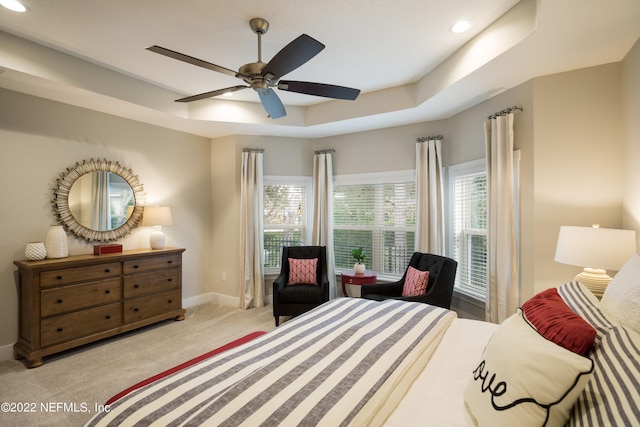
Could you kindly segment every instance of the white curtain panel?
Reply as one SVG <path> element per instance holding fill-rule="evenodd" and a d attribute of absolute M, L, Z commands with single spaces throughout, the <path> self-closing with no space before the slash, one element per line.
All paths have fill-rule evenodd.
<path fill-rule="evenodd" d="M 336 298 L 340 294 L 336 288 L 335 271 L 335 264 L 333 246 L 333 183 L 332 160 L 332 150 L 322 150 L 316 152 L 314 156 L 313 173 L 313 195 L 314 199 L 312 235 L 312 245 L 322 246 L 326 246 L 327 264 L 327 270 L 330 286 L 330 299 Z"/>
<path fill-rule="evenodd" d="M 519 179 L 517 175 L 519 168 L 513 161 L 520 156 L 514 156 L 514 136 L 513 129 L 514 113 L 507 113 L 485 121 L 485 133 L 487 168 L 488 216 L 487 256 L 488 276 L 486 309 L 486 320 L 499 324 L 517 310 L 519 298 L 519 264 L 517 202 Z"/>
<path fill-rule="evenodd" d="M 241 194 L 241 230 L 240 243 L 241 275 L 243 279 L 240 291 L 240 309 L 248 309 L 254 307 L 263 307 L 265 303 L 265 295 L 263 265 L 263 185 L 263 155 L 262 150 L 243 150 L 242 157 Z"/>
<path fill-rule="evenodd" d="M 442 138 L 429 138 L 424 141 L 418 141 L 416 145 L 416 180 L 417 218 L 415 242 L 415 251 L 443 255 L 445 251 L 444 232 L 444 213 L 443 190 L 442 161 Z"/>

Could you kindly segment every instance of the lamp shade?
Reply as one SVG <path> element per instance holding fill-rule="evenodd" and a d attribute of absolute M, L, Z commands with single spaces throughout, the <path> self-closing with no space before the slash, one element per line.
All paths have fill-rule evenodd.
<path fill-rule="evenodd" d="M 634 230 L 626 230 L 591 227 L 561 226 L 554 260 L 560 263 L 578 266 L 617 271 L 627 262 L 636 251 L 636 234 Z"/>
<path fill-rule="evenodd" d="M 154 206 L 148 206 L 144 208 L 142 221 L 142 225 L 145 226 L 172 225 L 172 218 L 171 211 L 169 207 Z"/>

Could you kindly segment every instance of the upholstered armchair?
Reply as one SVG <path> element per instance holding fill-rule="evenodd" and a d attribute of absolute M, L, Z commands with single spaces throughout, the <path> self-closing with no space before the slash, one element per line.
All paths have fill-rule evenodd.
<path fill-rule="evenodd" d="M 361 286 L 361 297 L 376 300 L 394 299 L 426 303 L 449 309 L 450 308 L 457 266 L 457 262 L 453 259 L 438 255 L 416 252 L 415 251 L 403 276 L 399 281 L 392 283 L 380 283 Z M 425 280 L 426 288 L 422 294 L 413 296 L 403 296 L 403 289 L 407 295 L 416 292 L 407 292 L 405 285 L 408 281 L 408 277 L 414 282 L 421 276 Z M 429 272 L 428 277 L 420 272 Z M 411 267 L 416 270 L 410 271 Z"/>
<path fill-rule="evenodd" d="M 278 277 L 273 281 L 273 311 L 276 326 L 278 326 L 280 316 L 296 316 L 312 309 L 329 300 L 329 281 L 327 273 L 326 246 L 296 246 L 283 248 L 281 267 L 281 271 Z"/>

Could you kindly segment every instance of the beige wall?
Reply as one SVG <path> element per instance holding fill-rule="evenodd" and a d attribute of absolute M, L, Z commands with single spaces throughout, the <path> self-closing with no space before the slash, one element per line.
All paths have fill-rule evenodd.
<path fill-rule="evenodd" d="M 145 189 L 148 202 L 166 204 L 172 208 L 174 224 L 164 228 L 168 246 L 185 247 L 183 276 L 184 282 L 184 299 L 198 301 L 199 296 L 210 292 L 211 226 L 211 193 L 210 140 L 37 98 L 0 89 L 0 175 L 5 184 L 2 194 L 0 256 L 0 360 L 11 356 L 11 347 L 17 340 L 18 320 L 16 269 L 12 261 L 24 258 L 25 245 L 29 241 L 44 240 L 49 227 L 54 221 L 50 202 L 56 178 L 67 168 L 85 159 L 100 158 L 117 161 L 137 174 Z M 149 247 L 149 227 L 140 227 L 120 242 L 125 249 Z M 69 236 L 70 254 L 89 253 L 93 250 L 91 244 Z"/>
<path fill-rule="evenodd" d="M 610 64 L 541 78 L 534 80 L 534 131 L 535 139 L 534 162 L 535 191 L 534 196 L 534 240 L 533 267 L 535 291 L 557 285 L 559 278 L 570 279 L 582 269 L 553 262 L 560 225 L 589 226 L 595 223 L 608 228 L 622 228 L 622 198 L 623 168 L 620 71 L 621 64 Z"/>
<path fill-rule="evenodd" d="M 622 66 L 622 111 L 624 123 L 622 136 L 624 155 L 624 179 L 623 228 L 634 229 L 638 232 L 637 239 L 638 248 L 640 252 L 640 169 L 639 165 L 640 157 L 640 77 L 640 41 L 639 39 L 624 60 Z"/>

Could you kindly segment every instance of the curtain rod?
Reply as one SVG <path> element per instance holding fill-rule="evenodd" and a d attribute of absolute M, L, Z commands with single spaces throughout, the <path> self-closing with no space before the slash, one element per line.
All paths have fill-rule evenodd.
<path fill-rule="evenodd" d="M 313 153 L 317 154 L 320 154 L 335 153 L 335 150 L 331 148 L 329 149 L 325 149 L 317 150 Z"/>
<path fill-rule="evenodd" d="M 488 120 L 495 119 L 496 117 L 505 115 L 511 113 L 515 111 L 523 111 L 523 107 L 514 106 L 502 110 L 487 117 Z"/>
<path fill-rule="evenodd" d="M 416 139 L 416 142 L 421 143 L 430 140 L 441 140 L 443 139 L 443 135 L 436 135 L 434 136 L 420 137 Z"/>
<path fill-rule="evenodd" d="M 264 148 L 243 148 L 242 151 L 245 152 L 253 152 L 262 153 L 265 151 Z"/>

